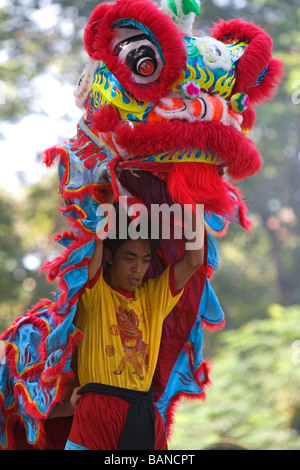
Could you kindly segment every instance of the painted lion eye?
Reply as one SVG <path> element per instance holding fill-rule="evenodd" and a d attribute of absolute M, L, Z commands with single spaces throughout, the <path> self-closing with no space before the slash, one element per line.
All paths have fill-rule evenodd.
<path fill-rule="evenodd" d="M 156 65 L 152 59 L 148 58 L 144 58 L 139 61 L 136 68 L 137 69 L 137 73 L 143 76 L 151 76 L 154 72 L 156 68 Z"/>
<path fill-rule="evenodd" d="M 121 28 L 117 34 L 114 43 L 114 53 L 119 56 L 119 60 L 127 64 L 132 72 L 132 79 L 135 83 L 144 84 L 153 82 L 159 78 L 163 65 L 162 60 L 156 46 L 151 37 L 144 33 L 143 31 L 124 28 Z"/>
<path fill-rule="evenodd" d="M 148 77 L 152 75 L 156 71 L 157 67 L 157 61 L 153 49 L 147 46 L 141 46 L 136 49 L 132 49 L 126 56 L 126 62 L 130 67 L 133 72 L 134 73 L 143 77 Z"/>

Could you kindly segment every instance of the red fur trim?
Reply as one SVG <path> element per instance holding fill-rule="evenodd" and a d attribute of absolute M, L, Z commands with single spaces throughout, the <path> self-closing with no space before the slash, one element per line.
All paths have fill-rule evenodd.
<path fill-rule="evenodd" d="M 84 237 L 84 241 L 83 243 L 87 242 L 93 239 L 94 239 L 96 234 L 93 232 L 89 232 L 80 219 L 76 220 L 75 218 L 74 220 L 70 220 L 70 224 L 73 230 L 80 234 Z"/>
<path fill-rule="evenodd" d="M 14 330 L 18 329 L 20 325 L 25 323 L 29 323 L 33 325 L 38 329 L 41 334 L 41 344 L 45 344 L 49 333 L 48 325 L 46 321 L 34 315 L 29 315 L 22 318 L 14 328 L 12 327 L 8 330 L 10 335 L 6 335 L 8 342 L 5 347 L 5 355 L 7 364 L 11 374 L 16 378 L 29 379 L 34 376 L 38 373 L 42 371 L 44 367 L 44 363 L 48 353 L 44 350 L 38 363 L 33 366 L 29 366 L 27 370 L 22 371 L 20 375 L 17 368 L 18 364 L 18 353 L 15 349 L 10 342 L 14 337 Z"/>
<path fill-rule="evenodd" d="M 23 400 L 25 413 L 32 417 L 38 421 L 37 426 L 38 427 L 37 434 L 37 440 L 31 445 L 36 449 L 43 449 L 46 444 L 46 435 L 44 427 L 44 423 L 47 416 L 41 413 L 33 402 L 28 401 L 28 397 L 25 388 L 21 382 L 15 384 L 15 389 L 14 389 L 16 396 L 21 396 Z M 64 390 L 68 388 L 70 381 L 74 381 L 74 376 L 73 372 L 69 372 L 62 375 L 58 382 L 54 399 L 49 408 L 48 416 L 51 411 L 57 402 L 58 404 L 65 395 Z M 10 412 L 7 418 L 6 427 L 8 435 L 8 448 L 13 449 L 15 444 L 14 433 L 14 425 L 19 421 L 24 419 L 19 414 Z M 45 400 L 51 399 L 49 394 L 47 398 L 47 390 L 44 389 Z M 27 440 L 28 443 L 28 436 L 26 436 Z"/>
<path fill-rule="evenodd" d="M 210 323 L 206 321 L 206 320 L 202 318 L 202 322 L 203 328 L 205 328 L 210 331 L 216 331 L 222 330 L 225 326 L 225 318 L 223 319 L 221 323 L 217 324 Z"/>
<path fill-rule="evenodd" d="M 65 366 L 67 360 L 74 351 L 76 347 L 83 337 L 83 335 L 78 329 L 73 335 L 69 335 L 68 342 L 65 348 L 65 351 L 58 363 L 44 370 L 40 378 L 40 382 L 45 388 L 49 387 L 49 380 L 52 386 L 53 380 L 57 379 L 61 374 L 62 370 L 64 370 Z M 67 372 L 73 376 L 73 372 Z"/>
<path fill-rule="evenodd" d="M 85 258 L 79 263 L 70 267 L 63 271 L 61 271 L 61 267 L 68 259 L 71 253 L 82 246 L 88 241 L 97 236 L 93 233 L 90 237 L 88 233 L 86 236 L 88 238 L 84 238 L 73 235 L 71 237 L 72 241 L 69 246 L 64 249 L 61 255 L 57 257 L 53 260 L 45 262 L 41 267 L 39 272 L 48 271 L 47 281 L 53 282 L 60 273 L 60 277 L 67 271 L 74 268 L 86 265 L 88 261 L 88 258 Z M 63 238 L 64 235 L 68 237 L 70 232 L 64 232 L 63 236 L 56 234 L 56 238 Z"/>
<path fill-rule="evenodd" d="M 115 106 L 111 105 L 105 105 L 95 112 L 93 122 L 92 132 L 97 135 L 98 132 L 107 132 L 112 131 L 121 120 L 119 112 Z"/>
<path fill-rule="evenodd" d="M 54 164 L 54 160 L 58 157 L 60 157 L 63 152 L 64 151 L 60 148 L 56 146 L 54 146 L 42 152 L 43 165 L 44 164 L 49 168 Z"/>
<path fill-rule="evenodd" d="M 120 196 L 118 186 L 116 180 L 117 182 L 117 177 L 115 171 L 117 164 L 121 161 L 121 157 L 118 155 L 115 157 L 109 162 L 108 167 L 109 168 L 112 180 L 111 183 L 113 191 L 114 196 L 114 200 L 117 200 L 119 197 Z"/>
<path fill-rule="evenodd" d="M 208 279 L 212 279 L 214 271 L 213 267 L 211 265 L 207 265 L 207 270 L 206 275 Z"/>
<path fill-rule="evenodd" d="M 105 3 L 101 3 L 96 6 L 91 15 L 87 25 L 84 32 L 84 45 L 85 49 L 92 60 L 98 60 L 99 56 L 99 49 L 101 49 L 101 45 L 99 35 L 99 29 L 107 29 L 106 33 L 110 36 L 107 41 L 105 41 L 106 47 L 113 38 L 114 34 L 113 29 L 110 29 L 110 25 L 114 22 L 112 21 L 107 25 L 108 21 L 104 22 L 103 19 L 108 16 L 111 12 L 113 8 L 112 4 Z"/>
<path fill-rule="evenodd" d="M 250 105 L 242 114 L 243 120 L 241 127 L 243 131 L 248 132 L 252 129 L 253 129 L 255 124 L 256 118 L 256 113 Z"/>
<path fill-rule="evenodd" d="M 268 70 L 266 75 L 260 84 L 256 86 L 247 92 L 249 96 L 253 103 L 257 104 L 261 104 L 267 100 L 272 100 L 275 93 L 278 85 L 282 84 L 282 80 L 284 76 L 284 67 L 283 63 L 279 60 L 272 57 L 268 65 Z"/>
<path fill-rule="evenodd" d="M 130 155 L 137 156 L 135 155 L 147 156 L 154 155 L 162 152 L 183 149 L 196 149 L 209 150 L 214 154 L 221 158 L 228 170 L 228 174 L 233 180 L 240 181 L 258 172 L 261 167 L 261 161 L 259 152 L 255 147 L 252 141 L 233 127 L 229 127 L 217 122 L 196 122 L 192 123 L 182 122 L 168 122 L 156 124 L 142 123 L 135 126 L 129 134 L 127 129 L 118 128 L 118 132 L 116 132 L 116 142 L 123 148 L 127 150 Z M 137 168 L 139 162 L 135 160 Z M 156 169 L 159 171 L 159 164 Z"/>
<path fill-rule="evenodd" d="M 169 86 L 179 78 L 181 70 L 185 67 L 186 56 L 184 46 L 181 35 L 176 26 L 168 15 L 159 10 L 157 6 L 152 2 L 147 0 L 118 0 L 113 4 L 101 4 L 96 7 L 92 14 L 84 33 L 84 45 L 90 57 L 94 60 L 102 60 L 108 68 L 125 88 L 138 99 L 153 102 L 164 96 L 168 93 Z M 134 83 L 132 79 L 132 72 L 128 66 L 119 60 L 117 56 L 112 53 L 111 42 L 115 35 L 115 30 L 111 27 L 117 20 L 128 18 L 138 21 L 150 29 L 159 43 L 162 49 L 165 63 L 159 78 L 156 82 L 145 85 Z"/>
<path fill-rule="evenodd" d="M 0 338 L 2 340 L 10 340 L 14 337 L 16 332 L 20 326 L 22 324 L 26 323 L 30 323 L 34 325 L 39 329 L 47 331 L 47 328 L 45 323 L 44 320 L 43 320 L 39 318 L 35 315 L 28 315 L 17 318 L 7 330 L 3 332 Z"/>
<path fill-rule="evenodd" d="M 76 293 L 71 299 L 67 299 L 68 293 L 68 285 L 64 279 L 64 275 L 73 270 L 77 268 L 87 266 L 91 258 L 85 258 L 79 263 L 71 266 L 64 269 L 60 271 L 59 275 L 58 288 L 61 292 L 58 301 L 51 307 L 50 311 L 58 315 L 58 319 L 62 315 L 56 311 L 61 309 L 61 307 L 65 307 L 65 304 L 68 303 L 68 311 L 71 307 L 78 300 L 78 296 Z M 63 316 L 66 316 L 67 311 L 63 311 Z"/>
<path fill-rule="evenodd" d="M 34 366 L 34 367 L 29 369 L 23 373 L 19 374 L 16 368 L 16 362 L 18 358 L 14 349 L 11 349 L 7 355 L 6 359 L 7 365 L 9 372 L 13 377 L 20 378 L 23 380 L 30 380 L 36 378 L 36 375 L 42 373 L 44 365 L 44 362 Z"/>
<path fill-rule="evenodd" d="M 14 386 L 14 390 L 15 396 L 21 397 L 23 398 L 24 412 L 30 416 L 39 419 L 44 418 L 44 415 L 39 411 L 34 402 L 30 402 L 27 395 L 26 390 L 26 386 L 21 382 L 17 382 Z M 47 391 L 45 394 L 45 399 L 49 401 L 50 396 L 47 397 Z"/>
<path fill-rule="evenodd" d="M 228 192 L 224 182 L 224 178 L 219 176 L 217 167 L 209 164 L 185 163 L 173 164 L 170 171 L 167 186 L 168 191 L 174 201 L 183 204 L 192 204 L 195 202 L 205 205 L 205 209 L 223 215 L 234 213 L 233 201 Z"/>
<path fill-rule="evenodd" d="M 240 225 L 244 228 L 249 232 L 250 231 L 252 227 L 252 223 L 247 217 L 247 206 L 245 202 L 243 201 L 243 197 L 241 193 L 237 188 L 232 185 L 227 181 L 225 182 L 226 186 L 230 192 L 231 191 L 234 194 L 237 199 L 237 204 L 236 204 L 238 211 Z"/>
<path fill-rule="evenodd" d="M 250 98 L 252 104 L 257 104 L 271 98 L 283 75 L 283 67 L 281 62 L 272 58 L 272 51 L 273 43 L 271 37 L 260 27 L 252 23 L 245 22 L 238 18 L 227 22 L 222 20 L 211 29 L 212 37 L 227 43 L 229 38 L 237 38 L 250 41 L 250 42 L 243 55 L 238 62 L 237 71 L 237 78 L 232 94 L 242 92 L 247 93 Z M 257 87 L 255 85 L 260 75 L 268 65 L 269 67 L 267 75 L 261 83 Z"/>
<path fill-rule="evenodd" d="M 73 204 L 58 208 L 68 219 L 70 225 L 73 230 L 77 233 L 81 235 L 80 241 L 81 240 L 80 244 L 83 244 L 95 238 L 96 234 L 88 229 L 84 224 L 84 220 L 87 219 L 87 215 L 83 209 L 75 204 Z M 97 196 L 97 200 L 98 204 L 107 202 L 107 194 L 108 192 L 105 188 L 101 197 Z M 112 193 L 111 187 L 109 193 Z M 71 213 L 75 215 L 71 217 Z"/>
<path fill-rule="evenodd" d="M 83 336 L 79 330 L 75 330 L 74 334 L 69 334 L 66 347 L 62 356 L 57 364 L 45 370 L 45 363 L 48 356 L 47 349 L 47 340 L 49 333 L 47 322 L 37 316 L 40 314 L 39 309 L 48 308 L 50 315 L 52 311 L 54 321 L 60 324 L 63 320 L 80 295 L 83 288 L 69 301 L 67 311 L 62 315 L 57 313 L 57 309 L 65 298 L 64 292 L 60 297 L 58 302 L 54 303 L 46 299 L 42 300 L 31 309 L 26 317 L 21 317 L 15 320 L 13 324 L 2 336 L 9 340 L 14 337 L 14 331 L 22 324 L 27 322 L 32 324 L 39 329 L 42 337 L 39 348 L 40 362 L 24 371 L 19 375 L 17 369 L 17 353 L 14 347 L 8 343 L 6 346 L 6 359 L 8 367 L 14 377 L 20 377 L 25 380 L 35 379 L 38 374 L 39 376 L 45 398 L 51 400 L 50 395 L 47 398 L 48 390 L 53 387 L 56 381 L 56 389 L 54 401 L 50 403 L 48 412 L 50 413 L 54 405 L 61 400 L 70 381 L 76 379 L 73 371 L 62 373 L 68 359 Z M 34 444 L 39 448 L 43 448 L 45 444 L 45 435 L 43 427 L 43 423 L 46 417 L 42 415 L 35 405 L 30 399 L 21 381 L 15 385 L 14 392 L 16 396 L 21 396 L 24 404 L 24 409 L 27 414 L 38 419 L 39 423 L 38 441 Z M 82 244 L 83 239 L 64 231 L 63 235 L 56 234 L 57 239 L 71 235 L 72 242 L 68 248 L 66 248 L 63 256 L 59 258 L 59 265 L 66 260 L 72 251 Z M 62 278 L 58 285 L 67 291 L 67 287 Z M 87 265 L 89 258 L 86 258 L 76 266 Z M 61 276 L 74 267 L 60 271 Z M 8 439 L 12 442 L 12 436 Z"/>
<path fill-rule="evenodd" d="M 202 393 L 195 394 L 191 394 L 180 392 L 174 396 L 171 400 L 170 404 L 167 411 L 167 439 L 170 440 L 172 436 L 173 426 L 175 421 L 174 416 L 179 403 L 182 398 L 189 400 L 206 400 L 206 388 L 211 385 L 209 377 L 210 368 L 208 362 L 203 362 L 195 373 L 199 378 L 201 374 L 204 373 L 205 378 L 203 382 L 197 381 L 198 385 L 204 389 Z"/>
<path fill-rule="evenodd" d="M 7 438 L 5 447 L 0 446 L 0 450 L 45 450 L 48 448 L 47 435 L 45 428 L 46 420 L 47 417 L 40 413 L 33 403 L 28 402 L 28 396 L 22 383 L 18 383 L 15 389 L 16 393 L 16 396 L 21 396 L 25 404 L 26 415 L 33 416 L 36 421 L 37 419 L 37 438 L 34 443 L 30 444 L 24 423 L 24 417 L 19 414 L 16 404 L 6 412 L 6 409 L 2 411 L 6 414 L 5 428 L 4 433 Z M 57 385 L 55 396 L 55 400 L 51 404 L 48 415 L 56 404 L 66 397 L 70 395 L 70 384 L 77 385 L 77 381 L 74 380 L 73 374 L 68 373 L 63 375 Z M 45 392 L 45 400 L 46 398 L 47 392 Z"/>
<path fill-rule="evenodd" d="M 10 410 L 10 411 L 6 418 L 5 425 L 4 435 L 7 437 L 5 447 L 2 447 L 1 443 L 0 445 L 0 450 L 15 450 L 14 448 L 16 443 L 15 440 L 14 431 L 15 425 L 21 421 L 23 422 L 23 418 L 14 410 Z"/>
<path fill-rule="evenodd" d="M 67 308 L 61 314 L 59 310 L 63 308 L 61 307 L 66 307 L 65 302 L 66 304 L 66 299 L 67 293 L 63 290 L 57 302 L 53 303 L 49 308 L 49 315 L 52 315 L 54 320 L 57 322 L 57 325 L 61 323 L 69 312 L 72 307 L 78 300 L 78 299 L 85 289 L 84 285 L 72 298 L 68 300 Z M 47 345 L 45 340 L 40 345 L 39 349 L 40 353 L 44 358 L 47 353 Z M 58 286 L 61 289 L 67 289 L 67 286 L 63 279 L 61 279 Z"/>
<path fill-rule="evenodd" d="M 75 219 L 73 220 L 82 219 L 86 219 L 87 217 L 87 215 L 83 208 L 74 204 L 70 204 L 63 207 L 58 207 L 58 209 L 61 213 L 65 215 L 70 219 Z M 76 216 L 74 217 L 69 214 L 71 212 L 72 212 L 76 214 Z"/>
<path fill-rule="evenodd" d="M 32 308 L 27 310 L 26 314 L 29 315 L 36 315 L 36 316 L 42 313 L 41 310 L 44 309 L 49 308 L 49 307 L 53 302 L 50 300 L 46 298 L 44 299 L 39 299 L 39 300 Z"/>
<path fill-rule="evenodd" d="M 78 236 L 72 231 L 65 231 L 62 234 L 58 233 L 57 233 L 52 236 L 52 240 L 56 242 L 58 242 L 63 239 L 66 238 L 68 238 L 75 241 L 76 240 L 78 240 Z"/>

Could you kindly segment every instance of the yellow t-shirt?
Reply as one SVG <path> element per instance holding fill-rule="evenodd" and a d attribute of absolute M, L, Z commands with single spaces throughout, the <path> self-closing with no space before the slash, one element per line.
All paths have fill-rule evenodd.
<path fill-rule="evenodd" d="M 76 321 L 77 328 L 83 332 L 84 337 L 79 347 L 78 356 L 78 373 L 79 381 L 82 386 L 91 382 L 95 382 L 129 389 L 146 391 L 150 389 L 157 361 L 160 345 L 163 321 L 176 304 L 184 291 L 174 292 L 173 267 L 171 266 L 164 271 L 161 276 L 141 284 L 133 294 L 122 291 L 107 284 L 103 277 L 102 269 L 98 274 L 89 284 L 78 302 Z"/>

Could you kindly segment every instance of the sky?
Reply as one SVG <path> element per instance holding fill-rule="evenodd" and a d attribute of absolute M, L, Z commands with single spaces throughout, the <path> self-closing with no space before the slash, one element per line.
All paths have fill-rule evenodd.
<path fill-rule="evenodd" d="M 36 183 L 41 177 L 49 172 L 37 157 L 40 152 L 59 143 L 64 139 L 72 137 L 76 134 L 76 126 L 83 112 L 76 107 L 73 92 L 77 84 L 71 85 L 61 85 L 58 80 L 49 74 L 37 77 L 31 84 L 34 90 L 35 102 L 30 105 L 34 111 L 16 123 L 0 122 L 0 134 L 4 136 L 3 141 L 0 137 L 0 186 L 10 193 L 16 193 L 23 186 L 17 175 L 21 173 L 26 183 Z M 46 31 L 57 24 L 57 19 L 60 12 L 60 6 L 44 0 L 42 8 L 31 13 L 31 20 L 36 22 L 41 30 Z M 70 21 L 60 22 L 66 35 L 72 36 L 74 28 Z M 10 0 L 0 0 L 0 8 L 8 4 Z M 1 99 L 1 79 L 0 82 L 0 107 L 3 103 Z M 0 63 L 2 54 L 0 50 Z M 67 119 L 66 114 L 72 118 Z"/>
<path fill-rule="evenodd" d="M 54 78 L 45 74 L 36 79 L 34 85 L 36 92 L 36 102 L 34 106 L 35 112 L 25 117 L 16 123 L 1 122 L 0 131 L 4 136 L 4 140 L 0 140 L 0 186 L 10 193 L 15 193 L 22 187 L 17 174 L 22 173 L 26 183 L 34 183 L 40 180 L 48 171 L 38 158 L 40 152 L 52 146 L 60 143 L 64 139 L 73 137 L 76 133 L 76 127 L 82 113 L 76 106 L 73 94 L 74 88 L 70 85 L 62 85 Z M 71 120 L 65 117 L 67 112 Z"/>

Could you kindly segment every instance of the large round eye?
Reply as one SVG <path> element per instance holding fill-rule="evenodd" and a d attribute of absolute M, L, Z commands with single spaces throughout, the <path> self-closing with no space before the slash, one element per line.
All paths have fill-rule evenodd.
<path fill-rule="evenodd" d="M 159 78 L 163 65 L 162 61 L 156 46 L 153 42 L 150 36 L 141 31 L 136 29 L 122 28 L 118 32 L 114 41 L 114 53 L 118 55 L 119 60 L 127 64 L 132 72 L 132 80 L 137 83 L 141 84 L 145 84 L 153 82 Z"/>
<path fill-rule="evenodd" d="M 157 61 L 153 49 L 148 46 L 143 45 L 133 49 L 126 55 L 126 62 L 131 68 L 132 72 L 143 77 L 148 77 L 154 74 L 157 69 Z"/>
<path fill-rule="evenodd" d="M 147 77 L 152 75 L 156 69 L 156 65 L 154 61 L 152 59 L 148 58 L 144 58 L 140 60 L 139 61 L 136 68 L 139 75 Z"/>

